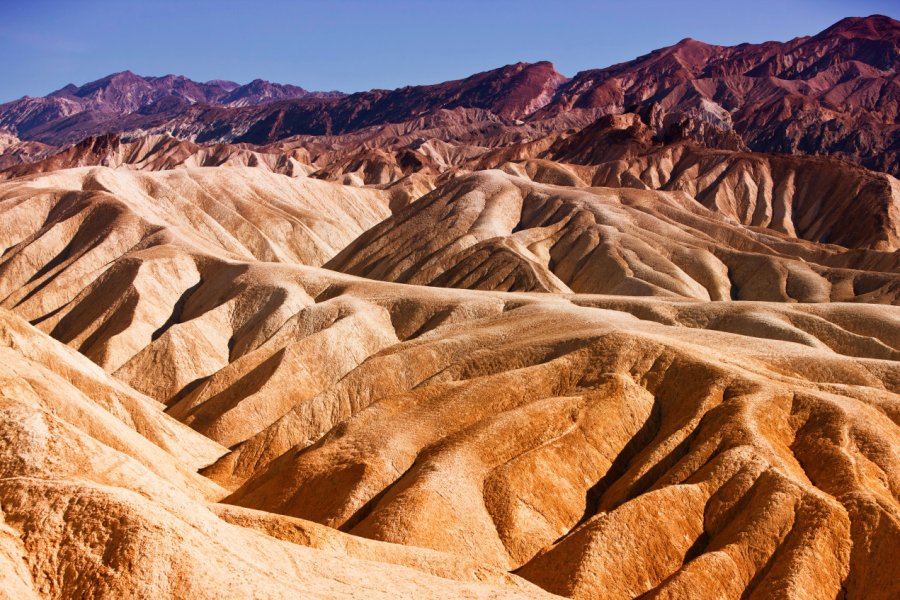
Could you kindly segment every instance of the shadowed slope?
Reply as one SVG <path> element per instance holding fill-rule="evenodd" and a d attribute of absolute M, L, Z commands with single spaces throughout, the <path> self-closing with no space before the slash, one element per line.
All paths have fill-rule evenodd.
<path fill-rule="evenodd" d="M 156 404 L 109 377 L 85 358 L 49 338 L 6 311 L 0 310 L 0 495 L 2 518 L 0 562 L 5 594 L 20 598 L 91 596 L 104 599 L 131 596 L 164 598 L 287 597 L 397 597 L 538 598 L 546 595 L 516 577 L 439 553 L 359 540 L 308 522 L 208 504 L 224 494 L 220 487 L 191 471 L 221 454 L 224 449 L 164 415 Z"/>
<path fill-rule="evenodd" d="M 896 254 L 849 251 L 840 247 L 809 244 L 781 234 L 745 228 L 701 206 L 685 194 L 606 188 L 576 189 L 534 183 L 527 179 L 496 171 L 483 171 L 453 180 L 365 233 L 325 265 L 329 268 L 365 277 L 408 283 L 481 289 L 677 296 L 717 300 L 729 299 L 821 302 L 855 300 L 895 303 L 900 292 Z M 508 167 L 515 174 L 516 164 Z"/>
<path fill-rule="evenodd" d="M 900 186 L 893 176 L 864 169 L 833 158 L 793 157 L 707 149 L 685 141 L 678 136 L 670 143 L 662 143 L 657 134 L 634 113 L 601 119 L 570 136 L 559 139 L 537 157 L 544 159 L 524 168 L 534 180 L 567 185 L 585 185 L 683 191 L 711 210 L 749 226 L 764 227 L 806 240 L 838 244 L 853 248 L 872 248 L 889 251 L 900 248 Z M 548 178 L 549 173 L 570 169 L 571 184 Z M 499 150 L 496 157 L 485 156 L 482 162 L 498 167 L 504 153 Z"/>
<path fill-rule="evenodd" d="M 93 330 L 65 333 L 66 305 L 99 278 L 116 282 L 115 301 L 91 302 L 80 309 L 96 318 L 114 315 L 119 307 L 137 311 L 137 324 L 148 338 L 166 322 L 179 295 L 202 280 L 205 256 L 321 264 L 361 232 L 387 215 L 388 198 L 381 192 L 341 187 L 309 179 L 296 180 L 254 169 L 192 170 L 155 173 L 136 173 L 94 168 L 63 171 L 46 176 L 16 179 L 0 186 L 3 255 L 0 267 L 0 296 L 4 307 L 14 307 L 29 320 L 56 319 L 43 325 L 50 328 L 63 321 L 59 334 L 67 342 L 79 338 L 79 349 L 103 363 L 90 349 Z M 142 306 L 161 305 L 168 311 L 161 320 L 142 316 Z M 190 248 L 197 259 L 179 260 L 171 249 Z M 136 318 L 131 313 L 124 320 L 105 335 L 114 335 Z M 141 295 L 141 285 L 144 280 L 154 291 Z M 132 260 L 117 260 L 131 253 L 144 257 Z"/>

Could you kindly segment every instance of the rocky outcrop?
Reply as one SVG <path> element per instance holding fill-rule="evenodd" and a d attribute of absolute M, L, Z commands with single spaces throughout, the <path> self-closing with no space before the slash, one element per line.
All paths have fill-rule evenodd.
<path fill-rule="evenodd" d="M 578 186 L 630 187 L 684 192 L 715 212 L 744 225 L 771 229 L 797 238 L 855 248 L 869 248 L 890 251 L 900 248 L 900 199 L 897 180 L 890 175 L 866 170 L 833 158 L 801 157 L 709 149 L 685 140 L 667 141 L 658 139 L 664 133 L 647 125 L 638 115 L 627 114 L 603 118 L 576 133 L 558 139 L 545 150 L 531 155 L 542 162 L 521 165 L 532 178 L 549 183 Z M 477 168 L 501 166 L 509 154 L 499 152 L 486 155 L 476 162 Z M 557 174 L 565 169 L 570 175 L 563 179 Z"/>

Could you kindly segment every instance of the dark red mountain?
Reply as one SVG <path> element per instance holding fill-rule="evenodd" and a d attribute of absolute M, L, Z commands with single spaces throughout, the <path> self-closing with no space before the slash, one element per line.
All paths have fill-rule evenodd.
<path fill-rule="evenodd" d="M 817 35 L 779 43 L 747 44 L 731 47 L 714 46 L 690 39 L 619 65 L 580 73 L 561 88 L 555 100 L 531 118 L 539 119 L 561 114 L 583 113 L 594 115 L 622 112 L 634 107 L 656 107 L 658 115 L 681 121 L 702 140 L 708 130 L 734 131 L 751 150 L 797 154 L 831 154 L 849 159 L 874 169 L 897 173 L 900 136 L 897 123 L 900 87 L 900 22 L 878 15 L 868 18 L 846 18 Z"/>
<path fill-rule="evenodd" d="M 445 109 L 477 109 L 491 122 L 538 124 L 535 130 L 550 131 L 585 126 L 605 114 L 638 112 L 654 130 L 689 138 L 713 148 L 794 154 L 824 154 L 840 157 L 877 170 L 900 174 L 900 128 L 897 123 L 900 87 L 900 23 L 886 16 L 844 19 L 815 36 L 729 47 L 712 45 L 690 39 L 611 67 L 581 72 L 567 80 L 549 62 L 519 63 L 441 84 L 372 91 L 348 95 L 311 93 L 300 88 L 256 81 L 245 86 L 219 81 L 199 83 L 175 76 L 152 78 L 120 73 L 78 88 L 69 86 L 44 98 L 26 98 L 0 106 L 0 127 L 24 139 L 60 146 L 105 133 L 156 132 L 198 142 L 239 142 L 265 144 L 298 135 L 342 134 L 387 124 L 410 123 Z"/>
<path fill-rule="evenodd" d="M 25 140 L 35 140 L 56 145 L 78 141 L 93 133 L 118 130 L 121 122 L 131 115 L 174 114 L 196 104 L 243 107 L 254 106 L 278 100 L 311 97 L 341 97 L 339 93 L 309 92 L 297 86 L 276 84 L 257 79 L 246 85 L 221 80 L 199 83 L 182 76 L 142 77 L 127 70 L 86 84 L 80 87 L 70 84 L 44 97 L 35 98 L 27 97 L 0 106 L 0 127 Z"/>

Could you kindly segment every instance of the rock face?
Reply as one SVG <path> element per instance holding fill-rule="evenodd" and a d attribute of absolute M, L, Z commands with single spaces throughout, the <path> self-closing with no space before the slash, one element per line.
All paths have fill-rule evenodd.
<path fill-rule="evenodd" d="M 0 129 L 0 171 L 4 170 L 23 163 L 31 163 L 49 154 L 55 153 L 53 147 L 37 142 L 24 142 L 14 135 Z"/>
<path fill-rule="evenodd" d="M 181 168 L 224 166 L 250 166 L 291 176 L 307 175 L 317 170 L 310 165 L 308 153 L 301 148 L 276 153 L 253 150 L 240 146 L 224 144 L 212 146 L 203 146 L 166 135 L 149 135 L 126 141 L 113 133 L 105 136 L 87 138 L 41 160 L 31 161 L 19 161 L 0 173 L 0 177 L 8 179 L 36 173 L 44 173 L 67 168 L 89 166 L 126 167 L 130 169 L 154 171 Z"/>
<path fill-rule="evenodd" d="M 512 135 L 502 128 L 486 132 L 480 127 L 477 114 L 456 110 L 425 120 L 409 130 L 402 126 L 322 138 L 307 136 L 258 148 L 232 144 L 205 146 L 159 134 L 127 140 L 115 135 L 87 139 L 42 160 L 10 166 L 0 177 L 8 179 L 73 167 L 98 165 L 144 171 L 153 171 L 218 166 L 245 166 L 296 177 L 309 176 L 355 186 L 375 186 L 387 192 L 392 210 L 398 210 L 428 192 L 468 172 L 495 168 L 541 183 L 577 188 L 604 187 L 682 192 L 721 217 L 748 226 L 766 229 L 794 238 L 864 250 L 892 251 L 900 247 L 900 188 L 895 177 L 857 167 L 839 159 L 824 157 L 796 157 L 707 148 L 683 137 L 671 137 L 647 124 L 642 116 L 634 113 L 603 117 L 581 129 L 558 133 L 537 131 Z M 497 146 L 479 145 L 490 141 Z M 417 137 L 424 132 L 432 138 Z"/>
<path fill-rule="evenodd" d="M 515 169 L 538 181 L 559 185 L 621 187 L 685 192 L 716 213 L 748 226 L 763 227 L 798 238 L 856 248 L 873 248 L 890 251 L 900 248 L 900 202 L 898 182 L 891 175 L 869 171 L 832 158 L 795 157 L 738 151 L 709 149 L 688 140 L 660 140 L 638 114 L 629 114 L 603 118 L 571 135 L 558 137 L 549 144 L 517 144 L 484 154 L 469 163 L 477 169 L 497 167 Z"/>

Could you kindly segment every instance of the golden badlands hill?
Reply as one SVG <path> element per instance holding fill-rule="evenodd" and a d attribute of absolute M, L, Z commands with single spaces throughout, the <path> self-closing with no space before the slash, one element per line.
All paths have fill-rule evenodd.
<path fill-rule="evenodd" d="M 587 125 L 561 131 L 562 123 L 509 125 L 492 119 L 483 111 L 459 108 L 395 124 L 371 127 L 349 134 L 329 136 L 299 136 L 266 145 L 230 144 L 201 145 L 162 134 L 129 139 L 111 135 L 89 138 L 40 160 L 18 164 L 0 172 L 0 180 L 82 166 L 105 166 L 146 171 L 218 166 L 246 166 L 296 177 L 304 176 L 390 191 L 392 208 L 400 208 L 454 178 L 472 171 L 499 169 L 543 183 L 572 187 L 611 187 L 683 192 L 710 210 L 746 226 L 769 229 L 791 237 L 855 249 L 873 249 L 890 252 L 900 247 L 900 184 L 889 174 L 871 171 L 834 157 L 794 156 L 756 153 L 703 146 L 679 130 L 656 123 L 655 113 L 607 115 Z"/>
<path fill-rule="evenodd" d="M 480 171 L 453 179 L 363 234 L 324 266 L 328 268 L 371 278 L 415 284 L 516 291 L 542 291 L 686 297 L 704 300 L 754 300 L 815 302 L 842 301 L 897 302 L 900 291 L 900 253 L 811 243 L 769 228 L 743 226 L 725 210 L 709 210 L 683 191 L 665 192 L 629 188 L 592 188 L 532 182 L 566 172 L 565 164 L 524 162 L 504 164 L 505 171 Z M 888 187 L 886 211 L 898 212 L 898 187 Z M 821 221 L 847 217 L 822 210 Z"/>
<path fill-rule="evenodd" d="M 438 176 L 435 190 L 416 201 L 396 186 L 358 187 L 240 166 L 149 171 L 88 167 L 35 173 L 0 182 L 0 470 L 0 574 L 8 597 L 329 597 L 818 598 L 896 598 L 900 591 L 892 566 L 900 555 L 900 273 L 897 254 L 876 243 L 850 250 L 738 220 L 678 190 L 590 187 L 584 171 L 545 159 L 527 159 L 492 170 Z M 578 180 L 547 183 L 568 168 Z"/>

